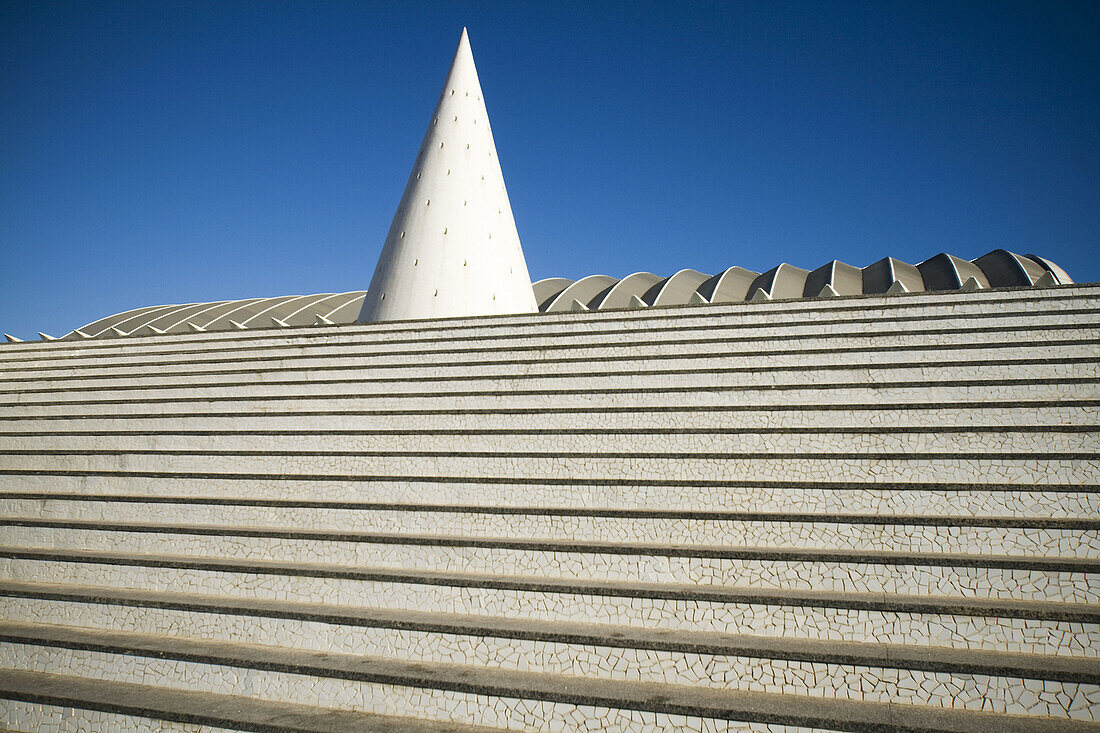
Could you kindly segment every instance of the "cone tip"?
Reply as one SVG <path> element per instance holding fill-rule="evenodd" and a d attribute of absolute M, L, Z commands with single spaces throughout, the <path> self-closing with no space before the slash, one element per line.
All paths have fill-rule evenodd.
<path fill-rule="evenodd" d="M 459 57 L 466 56 L 472 57 L 472 51 L 469 40 L 466 27 L 464 25 L 455 52 L 455 58 L 456 62 Z"/>

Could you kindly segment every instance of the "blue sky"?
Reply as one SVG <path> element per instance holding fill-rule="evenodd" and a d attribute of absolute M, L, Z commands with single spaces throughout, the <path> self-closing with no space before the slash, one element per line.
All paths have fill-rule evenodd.
<path fill-rule="evenodd" d="M 944 251 L 971 259 L 995 248 L 1043 255 L 1064 266 L 1079 283 L 1100 278 L 1100 13 L 1097 3 L 1009 2 L 436 3 L 306 2 L 5 2 L 0 11 L 0 330 L 30 339 L 38 329 L 57 335 L 115 311 L 155 304 L 366 288 L 462 28 L 467 25 L 531 278 L 695 269 L 713 273 L 735 264 L 762 271 L 783 261 L 811 269 L 835 258 L 862 267 L 888 254 L 914 263 Z"/>

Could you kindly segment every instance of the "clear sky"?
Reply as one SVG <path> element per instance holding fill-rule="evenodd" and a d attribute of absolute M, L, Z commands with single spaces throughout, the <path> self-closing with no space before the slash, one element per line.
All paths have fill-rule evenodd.
<path fill-rule="evenodd" d="M 1046 255 L 1081 283 L 1100 279 L 1100 2 L 949 2 L 485 3 L 443 2 L 56 2 L 0 0 L 0 330 L 31 339 L 39 329 L 57 336 L 102 316 L 142 305 L 366 289 L 463 26 L 468 29 L 531 278 L 676 271 L 688 266 L 711 274 L 734 264 L 762 271 L 784 261 L 811 269 L 835 258 L 861 267 L 889 255 L 914 263 L 943 251 L 970 259 L 996 248 Z"/>

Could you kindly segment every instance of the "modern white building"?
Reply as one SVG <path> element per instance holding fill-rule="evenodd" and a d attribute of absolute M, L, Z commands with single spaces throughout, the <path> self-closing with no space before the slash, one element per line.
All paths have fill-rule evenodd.
<path fill-rule="evenodd" d="M 783 264 L 762 274 L 742 269 L 529 281 L 465 31 L 368 291 L 148 307 L 97 320 L 62 337 L 0 347 L 0 727 L 18 731 L 794 731 L 1075 731 L 1100 729 L 1100 285 L 1078 285 L 1043 257 L 994 251 L 972 262 L 941 254 L 914 266 L 887 258 L 861 269 L 835 261 L 811 271 Z"/>
<path fill-rule="evenodd" d="M 464 28 L 456 53 L 396 213 L 358 318 L 360 322 L 423 318 L 524 313 L 536 312 L 536 305 L 493 138 L 467 35 Z"/>

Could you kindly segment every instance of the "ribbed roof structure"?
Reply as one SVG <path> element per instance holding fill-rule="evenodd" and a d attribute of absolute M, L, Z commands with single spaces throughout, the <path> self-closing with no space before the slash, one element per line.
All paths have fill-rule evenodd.
<path fill-rule="evenodd" d="M 835 260 L 810 271 L 784 263 L 763 273 L 734 266 L 712 276 L 687 268 L 667 277 L 641 272 L 620 278 L 597 274 L 575 281 L 561 277 L 542 279 L 529 288 L 540 312 L 622 309 L 792 299 L 1069 284 L 1074 282 L 1061 267 L 1042 257 L 997 250 L 970 261 L 942 253 L 914 266 L 889 257 L 861 269 Z M 67 334 L 64 339 L 106 338 L 200 331 L 213 331 L 352 323 L 364 307 L 365 291 L 144 307 L 96 320 Z"/>
<path fill-rule="evenodd" d="M 503 178 L 466 30 L 463 29 L 455 56 L 382 251 L 358 320 L 364 322 L 421 318 L 534 312 L 536 308 L 529 276 Z"/>
<path fill-rule="evenodd" d="M 105 338 L 192 332 L 234 330 L 353 322 L 361 306 L 364 290 L 344 293 L 327 293 L 308 295 L 271 297 L 196 303 L 150 306 L 126 311 L 94 321 L 67 334 L 65 339 Z"/>
<path fill-rule="evenodd" d="M 734 266 L 712 276 L 686 268 L 666 278 L 642 271 L 621 279 L 595 274 L 575 281 L 564 278 L 553 278 L 537 282 L 533 287 L 540 311 L 603 310 L 657 306 L 885 294 L 926 291 L 965 290 L 1042 285 L 1071 284 L 1072 280 L 1064 270 L 1048 260 L 1034 255 L 1021 256 L 1004 250 L 996 250 L 971 261 L 942 253 L 914 266 L 889 257 L 861 269 L 835 260 L 811 271 L 785 263 L 761 273 Z"/>

